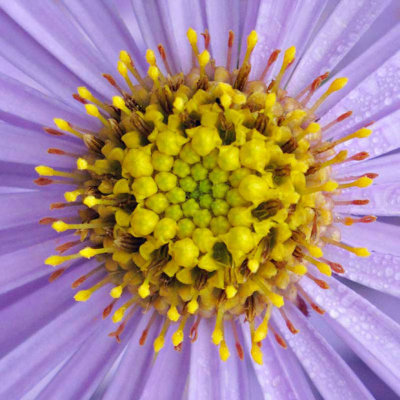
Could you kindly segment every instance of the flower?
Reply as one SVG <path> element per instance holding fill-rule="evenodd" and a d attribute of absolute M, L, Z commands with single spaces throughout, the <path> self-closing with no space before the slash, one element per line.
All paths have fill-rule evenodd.
<path fill-rule="evenodd" d="M 33 3 L 20 0 L 2 5 L 0 29 L 4 29 L 0 63 L 2 136 L 1 162 L 4 173 L 2 223 L 2 317 L 6 324 L 2 338 L 2 398 L 89 398 L 95 394 L 107 398 L 314 398 L 300 363 L 323 398 L 369 398 L 378 391 L 368 379 L 361 379 L 362 369 L 351 370 L 327 341 L 334 331 L 388 386 L 384 398 L 399 390 L 399 326 L 373 305 L 380 300 L 349 281 L 399 296 L 397 230 L 397 174 L 390 170 L 397 160 L 396 121 L 399 28 L 386 22 L 396 8 L 387 1 L 363 1 L 351 3 L 291 2 L 218 2 L 50 2 Z M 368 29 L 382 36 L 370 44 Z"/>

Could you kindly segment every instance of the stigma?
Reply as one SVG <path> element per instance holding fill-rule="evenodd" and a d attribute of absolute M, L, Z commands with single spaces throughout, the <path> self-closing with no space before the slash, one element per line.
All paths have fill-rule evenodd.
<path fill-rule="evenodd" d="M 329 288 L 323 277 L 344 272 L 343 266 L 323 258 L 323 246 L 334 245 L 364 258 L 369 255 L 368 249 L 351 247 L 341 242 L 333 223 L 374 222 L 373 215 L 358 220 L 336 216 L 334 207 L 347 203 L 332 200 L 341 190 L 368 186 L 373 182 L 370 176 L 357 177 L 349 182 L 336 181 L 332 171 L 336 164 L 363 159 L 358 155 L 348 157 L 347 151 L 336 150 L 344 141 L 361 139 L 370 135 L 372 130 L 364 128 L 335 141 L 325 142 L 322 133 L 351 116 L 349 111 L 322 128 L 317 122 L 318 109 L 326 98 L 346 85 L 347 78 L 336 78 L 313 104 L 307 105 L 328 74 L 318 77 L 298 95 L 291 97 L 282 87 L 282 80 L 295 60 L 296 50 L 293 46 L 283 52 L 279 73 L 268 84 L 264 81 L 271 65 L 279 60 L 279 49 L 272 53 L 259 80 L 250 80 L 252 54 L 258 39 L 255 30 L 249 34 L 243 63 L 236 69 L 231 70 L 234 33 L 229 33 L 226 66 L 217 66 L 209 50 L 210 34 L 204 33 L 204 51 L 195 31 L 189 28 L 187 35 L 192 51 L 193 67 L 188 74 L 172 73 L 167 53 L 162 45 L 158 46 L 162 68 L 153 50 L 145 52 L 149 66 L 146 75 L 140 73 L 128 52 L 121 51 L 117 68 L 128 89 L 122 89 L 111 75 L 103 75 L 117 92 L 108 104 L 97 98 L 84 86 L 73 97 L 81 103 L 86 113 L 100 121 L 102 128 L 97 132 L 90 132 L 57 117 L 54 121 L 58 129 L 46 128 L 46 132 L 57 136 L 68 134 L 83 142 L 87 150 L 85 154 L 71 154 L 59 149 L 49 149 L 50 154 L 76 158 L 76 170 L 59 171 L 47 166 L 37 166 L 38 184 L 69 184 L 64 196 L 66 202 L 54 203 L 50 209 L 77 208 L 77 218 L 41 219 L 42 223 L 49 223 L 56 232 L 74 231 L 80 238 L 57 247 L 58 253 L 44 260 L 48 266 L 64 266 L 51 275 L 51 280 L 57 279 L 76 259 L 97 259 L 98 266 L 74 282 L 73 289 L 85 285 L 88 277 L 98 277 L 94 285 L 78 291 L 74 297 L 77 302 L 87 301 L 96 291 L 105 291 L 112 303 L 103 311 L 103 317 L 111 316 L 114 323 L 121 323 L 112 335 L 118 340 L 128 322 L 139 309 L 154 312 L 139 342 L 143 345 L 157 315 L 165 320 L 153 346 L 156 354 L 164 348 L 167 331 L 173 328 L 172 345 L 180 351 L 188 322 L 193 321 L 189 337 L 195 340 L 201 318 L 214 318 L 215 326 L 211 338 L 224 362 L 230 355 L 224 330 L 233 329 L 238 356 L 243 360 L 243 349 L 236 331 L 236 324 L 248 323 L 251 340 L 251 355 L 256 363 L 262 363 L 261 344 L 270 330 L 281 347 L 287 347 L 283 339 L 270 322 L 271 318 L 282 318 L 291 334 L 299 334 L 284 306 L 291 301 L 303 311 L 309 306 L 317 312 L 324 313 L 299 284 L 302 279 L 309 279 L 325 290 Z"/>

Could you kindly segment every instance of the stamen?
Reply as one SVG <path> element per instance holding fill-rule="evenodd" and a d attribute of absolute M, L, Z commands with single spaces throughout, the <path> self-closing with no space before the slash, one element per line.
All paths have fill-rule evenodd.
<path fill-rule="evenodd" d="M 280 50 L 276 49 L 271 54 L 269 58 L 266 66 L 259 78 L 262 81 L 264 81 L 267 74 L 271 66 L 274 64 L 278 57 L 280 53 Z"/>
<path fill-rule="evenodd" d="M 84 257 L 89 259 L 95 256 L 102 254 L 109 253 L 111 253 L 115 250 L 112 248 L 101 248 L 95 249 L 90 247 L 86 247 L 80 251 L 79 254 Z"/>
<path fill-rule="evenodd" d="M 369 178 L 365 176 L 362 176 L 362 177 L 354 181 L 347 183 L 343 183 L 338 185 L 338 189 L 343 189 L 347 188 L 354 187 L 364 188 L 369 186 L 373 183 L 373 179 Z"/>
<path fill-rule="evenodd" d="M 299 333 L 299 330 L 296 329 L 293 324 L 287 316 L 284 310 L 285 309 L 280 308 L 279 311 L 282 317 L 285 321 L 287 327 L 292 334 L 296 334 Z"/>
<path fill-rule="evenodd" d="M 165 67 L 166 70 L 169 75 L 171 76 L 173 75 L 167 59 L 165 50 L 162 44 L 159 44 L 158 46 L 158 50 Z"/>
<path fill-rule="evenodd" d="M 333 245 L 337 247 L 343 248 L 343 249 L 353 253 L 360 257 L 369 257 L 370 253 L 367 248 L 352 247 L 348 245 L 342 243 L 330 238 L 324 236 L 320 238 L 326 243 Z"/>
<path fill-rule="evenodd" d="M 75 92 L 72 96 L 73 98 L 82 104 L 87 104 L 88 102 L 83 98 L 76 93 Z"/>
<path fill-rule="evenodd" d="M 151 327 L 155 321 L 157 316 L 157 312 L 155 311 L 153 311 L 152 315 L 143 331 L 141 336 L 139 340 L 139 345 L 142 346 L 145 344 L 149 331 Z"/>
<path fill-rule="evenodd" d="M 80 175 L 76 173 L 65 172 L 63 171 L 59 171 L 47 166 L 40 165 L 40 166 L 35 167 L 35 171 L 40 175 L 45 176 L 57 176 L 70 178 L 75 179 L 79 177 L 80 177 Z"/>
<path fill-rule="evenodd" d="M 108 112 L 110 111 L 108 107 L 102 102 L 92 95 L 92 93 L 85 87 L 78 87 L 78 90 L 77 88 L 80 97 L 93 103 L 104 110 L 104 111 Z"/>
<path fill-rule="evenodd" d="M 110 84 L 112 86 L 116 89 L 117 89 L 120 94 L 123 95 L 125 94 L 124 90 L 118 85 L 113 77 L 109 74 L 102 74 L 102 75 Z"/>
<path fill-rule="evenodd" d="M 236 323 L 232 320 L 231 319 L 231 324 L 234 337 L 235 341 L 235 346 L 239 359 L 242 360 L 244 359 L 244 351 L 242 346 L 240 342 L 237 330 Z"/>
<path fill-rule="evenodd" d="M 265 339 L 268 333 L 268 325 L 272 310 L 272 304 L 268 302 L 267 307 L 267 308 L 265 312 L 264 317 L 262 321 L 255 331 L 254 334 L 253 340 L 256 342 L 260 342 Z"/>
<path fill-rule="evenodd" d="M 140 74 L 136 68 L 134 63 L 130 55 L 127 51 L 122 50 L 121 52 L 120 50 L 120 59 L 126 66 L 138 82 L 139 84 L 145 88 L 147 88 L 147 86 Z M 122 92 L 121 89 L 120 92 Z"/>
<path fill-rule="evenodd" d="M 303 89 L 295 98 L 296 100 L 300 101 L 301 98 L 311 90 L 317 86 L 318 84 L 320 85 L 323 81 L 327 79 L 329 75 L 329 72 L 325 72 L 325 73 L 319 76 L 310 84 Z"/>
<path fill-rule="evenodd" d="M 80 291 L 75 294 L 74 299 L 77 301 L 82 302 L 86 302 L 90 298 L 93 293 L 102 287 L 106 284 L 110 282 L 111 278 L 111 276 L 107 276 L 102 280 L 89 289 L 83 290 Z"/>
<path fill-rule="evenodd" d="M 377 218 L 374 216 L 369 215 L 360 218 L 346 217 L 336 217 L 336 221 L 344 224 L 345 225 L 350 226 L 354 224 L 355 223 L 370 223 L 375 222 Z"/>
<path fill-rule="evenodd" d="M 313 301 L 310 297 L 300 285 L 296 285 L 297 290 L 301 293 L 302 296 L 305 300 L 313 309 L 315 311 L 321 315 L 325 314 L 325 310 L 315 303 Z"/>
<path fill-rule="evenodd" d="M 312 187 L 308 187 L 304 189 L 304 194 L 309 194 L 324 191 L 331 192 L 336 190 L 339 186 L 337 182 L 333 181 L 329 181 L 321 185 Z"/>
<path fill-rule="evenodd" d="M 293 46 L 285 50 L 283 62 L 280 70 L 278 74 L 272 87 L 271 91 L 277 92 L 278 89 L 280 85 L 282 79 L 287 69 L 291 64 L 294 60 L 296 52 L 296 48 Z"/>
<path fill-rule="evenodd" d="M 321 262 L 322 261 L 328 264 L 335 273 L 341 274 L 345 272 L 345 271 L 341 264 L 334 262 L 328 260 L 324 258 L 321 258 Z"/>
<path fill-rule="evenodd" d="M 47 127 L 43 128 L 45 132 L 53 136 L 63 136 L 64 134 L 65 133 L 56 130 L 52 128 L 48 128 Z"/>
<path fill-rule="evenodd" d="M 133 305 L 134 305 L 137 299 L 136 295 L 135 297 L 134 295 L 131 299 L 126 302 L 119 308 L 115 311 L 112 317 L 112 321 L 115 323 L 117 323 L 122 320 L 127 310 Z"/>
<path fill-rule="evenodd" d="M 128 314 L 125 318 L 124 320 L 117 329 L 116 331 L 112 332 L 107 336 L 111 337 L 115 337 L 118 343 L 121 343 L 120 336 L 124 330 L 127 324 L 134 314 L 139 306 L 138 304 L 134 304 L 136 305 L 132 308 L 130 310 Z"/>
<path fill-rule="evenodd" d="M 210 42 L 210 38 L 211 40 L 210 35 L 208 29 L 205 29 L 204 33 L 201 33 L 202 37 L 203 35 L 204 41 L 204 46 L 206 50 L 209 50 Z"/>
<path fill-rule="evenodd" d="M 77 241 L 73 241 L 67 242 L 63 244 L 56 247 L 56 251 L 60 254 L 64 253 L 65 252 L 75 246 L 83 242 L 79 241 L 81 240 L 75 240 Z"/>
<path fill-rule="evenodd" d="M 317 278 L 310 273 L 307 273 L 306 276 L 315 283 L 321 288 L 326 290 L 330 288 L 329 287 L 328 283 L 322 280 Z"/>
<path fill-rule="evenodd" d="M 175 347 L 179 345 L 183 342 L 184 338 L 184 328 L 186 324 L 189 314 L 185 314 L 182 318 L 179 325 L 178 329 L 176 330 L 172 336 L 172 342 Z"/>
<path fill-rule="evenodd" d="M 235 36 L 233 31 L 231 30 L 229 31 L 228 44 L 227 58 L 226 65 L 226 69 L 227 69 L 229 73 L 231 69 L 232 55 L 232 50 Z"/>
<path fill-rule="evenodd" d="M 93 223 L 72 224 L 68 224 L 61 220 L 58 220 L 52 223 L 52 227 L 55 231 L 60 232 L 64 232 L 68 230 L 74 230 L 93 229 L 102 226 L 102 222 L 100 221 Z"/>
<path fill-rule="evenodd" d="M 189 28 L 187 32 L 187 37 L 190 44 L 192 48 L 193 55 L 192 56 L 192 63 L 193 67 L 195 66 L 195 62 L 198 58 L 199 52 L 197 44 L 197 33 L 191 28 Z"/>
<path fill-rule="evenodd" d="M 331 84 L 328 89 L 314 104 L 309 110 L 309 114 L 313 114 L 319 107 L 328 97 L 328 96 L 337 91 L 341 89 L 347 84 L 348 80 L 347 78 L 336 78 Z"/>
<path fill-rule="evenodd" d="M 122 284 L 114 287 L 110 292 L 110 296 L 114 298 L 120 298 L 122 294 L 125 287 L 129 285 L 129 284 L 134 278 L 135 277 L 133 271 L 128 271 L 130 272 L 125 273 L 122 281 Z"/>
<path fill-rule="evenodd" d="M 108 128 L 110 127 L 110 123 L 103 117 L 96 106 L 92 104 L 86 104 L 85 107 L 87 114 L 92 116 L 98 118 L 105 127 Z"/>
<path fill-rule="evenodd" d="M 255 339 L 254 321 L 250 321 L 250 333 L 252 345 L 251 346 L 251 355 L 253 359 L 257 364 L 262 365 L 263 365 L 263 354 L 259 346 L 260 342 L 256 342 Z"/>
<path fill-rule="evenodd" d="M 338 123 L 339 123 L 350 117 L 352 115 L 352 111 L 349 111 L 342 114 L 334 120 L 329 123 L 321 128 L 321 132 L 325 132 L 334 126 Z"/>
<path fill-rule="evenodd" d="M 105 307 L 102 314 L 102 318 L 105 319 L 109 316 L 112 310 L 118 299 L 114 299 L 109 305 Z"/>
<path fill-rule="evenodd" d="M 219 345 L 222 341 L 224 337 L 223 330 L 223 318 L 224 312 L 223 307 L 219 306 L 217 313 L 215 326 L 214 330 L 212 334 L 212 340 L 215 345 Z"/>
<path fill-rule="evenodd" d="M 72 127 L 70 123 L 62 119 L 56 118 L 54 120 L 55 125 L 60 129 L 67 132 L 71 133 L 80 139 L 83 139 L 83 134 Z M 54 135 L 56 131 L 57 133 L 60 133 L 59 132 L 49 128 L 45 128 L 46 132 L 50 133 Z"/>
<path fill-rule="evenodd" d="M 120 74 L 124 79 L 130 90 L 132 94 L 135 92 L 135 89 L 133 84 L 128 74 L 128 69 L 127 65 L 123 62 L 122 61 L 118 61 L 117 69 Z"/>
<path fill-rule="evenodd" d="M 250 63 L 249 62 L 250 57 L 256 45 L 258 40 L 258 36 L 256 31 L 252 30 L 254 31 L 251 31 L 247 38 L 247 47 L 244 59 L 242 65 L 243 66 L 245 66 Z"/>
<path fill-rule="evenodd" d="M 165 336 L 167 332 L 170 325 L 170 320 L 166 318 L 162 327 L 161 331 L 159 335 L 155 340 L 153 344 L 155 354 L 156 353 L 157 353 L 164 347 L 165 341 Z"/>
<path fill-rule="evenodd" d="M 329 265 L 319 261 L 315 260 L 311 257 L 307 256 L 304 255 L 303 258 L 317 267 L 318 270 L 323 274 L 329 276 L 331 276 L 332 271 Z"/>
<path fill-rule="evenodd" d="M 198 327 L 200 323 L 201 319 L 201 315 L 198 315 L 195 321 L 195 322 L 191 328 L 189 338 L 190 338 L 192 343 L 193 343 L 197 340 L 198 334 Z"/>
<path fill-rule="evenodd" d="M 285 341 L 282 337 L 282 336 L 277 333 L 275 329 L 271 326 L 270 328 L 274 335 L 274 337 L 276 341 L 279 345 L 285 349 L 287 349 L 287 345 Z"/>
<path fill-rule="evenodd" d="M 115 96 L 112 98 L 113 104 L 114 106 L 119 109 L 122 110 L 125 114 L 129 116 L 131 114 L 131 110 L 128 109 L 125 102 L 123 98 L 119 96 Z"/>
<path fill-rule="evenodd" d="M 342 201 L 334 201 L 334 204 L 339 206 L 343 205 L 347 206 L 348 205 L 365 205 L 369 204 L 369 200 L 367 199 L 362 199 L 358 200 Z"/>
<path fill-rule="evenodd" d="M 87 279 L 103 269 L 104 268 L 104 264 L 103 264 L 95 268 L 88 273 L 75 280 L 71 285 L 72 288 L 75 289 L 77 288 L 87 280 Z"/>
<path fill-rule="evenodd" d="M 48 257 L 45 261 L 45 264 L 48 265 L 53 266 L 57 266 L 67 261 L 74 259 L 80 258 L 82 257 L 80 253 L 75 253 L 77 254 L 74 254 L 63 256 L 56 255 Z"/>
<path fill-rule="evenodd" d="M 62 276 L 62 275 L 66 270 L 66 268 L 60 268 L 52 273 L 49 277 L 49 282 L 53 282 L 57 279 Z"/>

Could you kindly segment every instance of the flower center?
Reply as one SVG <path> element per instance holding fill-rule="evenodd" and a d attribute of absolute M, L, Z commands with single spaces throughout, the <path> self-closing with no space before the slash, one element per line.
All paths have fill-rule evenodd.
<path fill-rule="evenodd" d="M 125 299 L 111 316 L 114 322 L 124 321 L 113 335 L 118 337 L 138 306 L 146 310 L 151 307 L 166 319 L 154 346 L 156 353 L 164 346 L 164 337 L 171 323 L 180 321 L 172 337 L 173 345 L 179 348 L 183 340 L 185 324 L 192 315 L 197 315 L 195 330 L 201 318 L 217 318 L 211 341 L 220 346 L 220 356 L 225 361 L 230 354 L 224 339 L 224 321 L 244 316 L 249 323 L 253 346 L 251 352 L 255 361 L 261 363 L 262 355 L 258 345 L 267 335 L 272 308 L 278 308 L 292 333 L 297 333 L 282 307 L 286 301 L 293 301 L 298 293 L 317 311 L 321 311 L 296 284 L 304 274 L 325 289 L 328 285 L 318 276 L 339 272 L 341 267 L 324 259 L 321 247 L 326 243 L 341 246 L 361 256 L 369 255 L 366 249 L 348 247 L 339 242 L 337 233 L 332 227 L 332 196 L 342 188 L 370 185 L 371 179 L 365 176 L 348 183 L 339 184 L 331 178 L 331 165 L 347 160 L 347 151 L 335 152 L 335 146 L 348 139 L 366 137 L 372 132 L 364 128 L 336 142 L 323 142 L 321 127 L 315 121 L 315 112 L 326 97 L 346 84 L 346 78 L 334 79 L 326 93 L 309 108 L 307 102 L 326 76 L 319 77 L 296 98 L 289 97 L 281 87 L 281 80 L 295 58 L 295 47 L 286 50 L 278 76 L 267 86 L 263 81 L 249 81 L 251 54 L 257 42 L 257 35 L 254 31 L 248 36 L 246 57 L 238 70 L 230 70 L 233 33 L 229 37 L 227 66 L 216 66 L 207 49 L 199 53 L 196 33 L 189 29 L 188 38 L 193 50 L 194 66 L 188 75 L 172 74 L 163 47 L 158 47 L 168 75 L 162 74 L 152 50 L 147 51 L 148 77 L 143 78 L 136 69 L 129 54 L 123 51 L 117 68 L 130 89 L 130 93 L 122 90 L 111 76 L 105 76 L 121 95 L 112 98 L 112 105 L 103 103 L 82 86 L 75 98 L 85 104 L 87 113 L 99 119 L 105 127 L 98 133 L 89 133 L 61 119 L 54 120 L 57 126 L 83 140 L 88 150 L 87 154 L 77 159 L 77 171 L 71 173 L 40 166 L 36 169 L 39 174 L 72 180 L 78 187 L 64 196 L 69 205 L 80 206 L 81 223 L 68 223 L 64 220 L 53 221 L 52 227 L 58 232 L 75 229 L 81 236 L 81 241 L 70 242 L 59 248 L 60 255 L 48 257 L 46 263 L 53 266 L 81 257 L 97 257 L 101 265 L 73 283 L 77 288 L 90 276 L 106 270 L 107 275 L 92 287 L 78 292 L 75 296 L 76 301 L 86 301 L 97 290 L 107 284 L 113 284 L 110 294 L 114 299 L 103 315 L 108 315 L 119 299 Z M 91 243 L 76 253 L 63 255 L 82 241 Z M 269 60 L 262 79 L 280 52 L 274 51 Z M 129 73 L 140 83 L 133 86 Z M 40 178 L 37 183 L 46 184 L 48 178 Z M 152 319 L 140 342 L 145 340 Z M 64 268 L 55 272 L 54 278 L 64 272 Z M 60 150 L 52 149 L 54 154 L 66 154 Z M 57 203 L 54 207 L 63 208 L 67 204 Z M 284 340 L 274 331 L 279 342 Z"/>

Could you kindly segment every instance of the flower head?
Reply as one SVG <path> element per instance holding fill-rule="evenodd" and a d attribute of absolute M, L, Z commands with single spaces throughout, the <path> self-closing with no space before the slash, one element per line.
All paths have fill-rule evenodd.
<path fill-rule="evenodd" d="M 115 41 L 123 44 L 113 56 L 117 74 L 105 67 L 103 77 L 113 92 L 104 97 L 103 84 L 78 82 L 72 113 L 55 106 L 49 112 L 57 129 L 45 127 L 45 132 L 63 141 L 48 150 L 55 163 L 34 159 L 38 187 L 62 189 L 48 192 L 54 216 L 39 215 L 41 225 L 50 225 L 59 237 L 54 253 L 46 246 L 45 264 L 55 268 L 46 287 L 50 294 L 65 288 L 67 278 L 73 277 L 74 298 L 83 316 L 74 317 L 73 325 L 93 328 L 98 325 L 89 321 L 95 309 L 116 326 L 108 336 L 152 348 L 155 358 L 171 359 L 171 348 L 183 355 L 168 378 L 174 386 L 179 371 L 185 370 L 189 354 L 192 364 L 204 359 L 209 347 L 215 345 L 220 362 L 236 365 L 234 358 L 253 360 L 252 368 L 237 367 L 260 377 L 263 371 L 282 380 L 291 363 L 291 347 L 323 395 L 334 398 L 342 389 L 356 398 L 368 396 L 367 390 L 313 329 L 307 319 L 313 313 L 327 315 L 333 326 L 358 351 L 369 339 L 352 331 L 352 323 L 369 325 L 373 317 L 383 325 L 373 331 L 392 335 L 383 351 L 371 350 L 380 363 L 378 370 L 389 371 L 390 348 L 398 352 L 395 342 L 396 327 L 335 278 L 339 275 L 352 277 L 351 272 L 364 258 L 374 265 L 381 259 L 397 255 L 395 247 L 372 241 L 365 232 L 373 225 L 384 239 L 384 223 L 374 223 L 380 207 L 369 207 L 373 189 L 368 188 L 379 174 L 367 167 L 375 161 L 364 162 L 368 157 L 383 154 L 372 149 L 370 119 L 348 124 L 357 110 L 345 108 L 350 79 L 337 75 L 331 78 L 325 68 L 311 75 L 305 73 L 309 59 L 297 37 L 285 50 L 273 48 L 259 23 L 236 29 L 231 20 L 223 38 L 211 18 L 201 37 L 190 25 L 185 34 L 189 51 L 182 61 L 169 40 L 152 48 L 142 48 L 142 57 L 115 33 Z M 105 42 L 98 41 L 99 31 L 87 28 L 89 36 L 103 53 Z M 98 356 L 117 344 L 101 339 L 101 350 L 87 348 Z M 313 376 L 321 364 L 332 364 L 327 378 Z M 101 14 L 114 15 L 109 5 L 99 12 L 118 32 L 120 25 Z M 146 349 L 136 348 L 128 353 L 138 358 L 150 354 Z M 341 97 L 346 99 L 326 114 L 327 107 Z M 294 368 L 289 374 L 301 382 L 303 378 Z M 79 7 L 70 6 L 75 18 L 80 19 Z M 183 46 L 183 31 L 173 37 Z M 333 380 L 340 381 L 337 388 L 326 390 Z M 398 384 L 391 378 L 386 380 L 395 390 Z M 263 390 L 267 394 L 274 385 L 271 381 Z M 364 275 L 355 274 L 355 279 L 364 283 Z M 211 11 L 211 2 L 206 2 L 207 16 Z M 258 11 L 247 5 L 249 15 Z M 7 393 L 23 393 L 11 387 Z M 299 396 L 309 398 L 306 388 Z M 38 191 L 41 204 L 45 191 Z M 372 367 L 364 353 L 358 353 Z M 103 326 L 98 334 L 106 337 Z M 365 306 L 369 311 L 357 315 Z M 275 391 L 272 398 L 283 397 Z M 49 122 L 39 117 L 40 124 Z M 351 304 L 340 303 L 348 298 Z"/>

